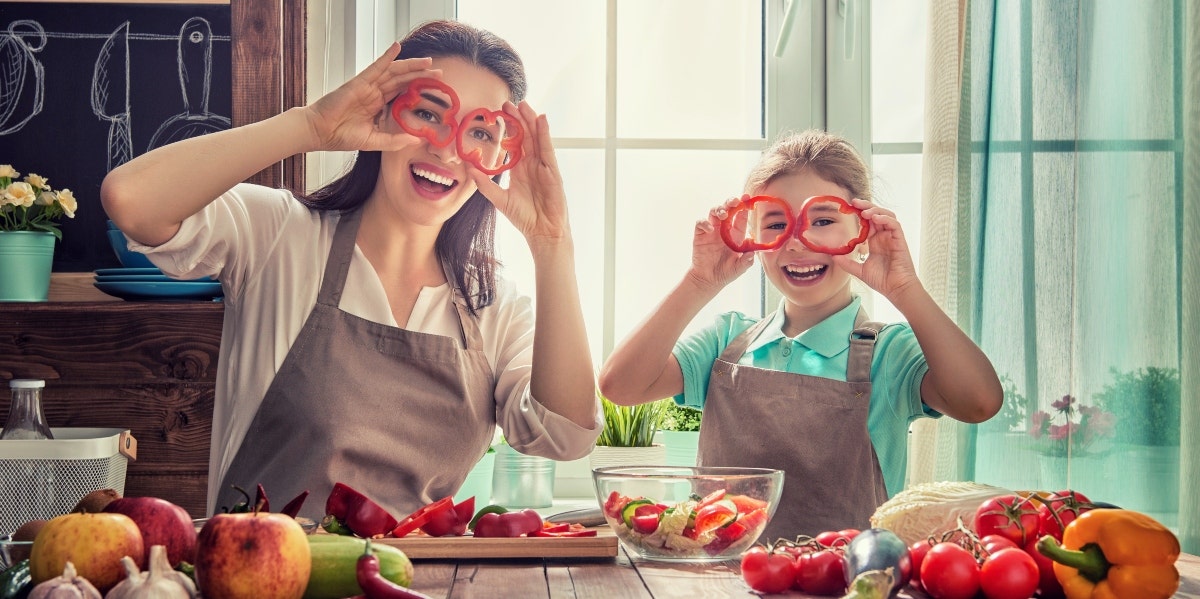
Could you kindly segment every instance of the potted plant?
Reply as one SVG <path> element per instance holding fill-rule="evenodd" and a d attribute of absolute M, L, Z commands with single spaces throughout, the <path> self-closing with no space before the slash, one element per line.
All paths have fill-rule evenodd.
<path fill-rule="evenodd" d="M 0 301 L 47 301 L 53 260 L 54 243 L 62 234 L 56 221 L 64 215 L 74 219 L 77 203 L 69 188 L 56 191 L 49 186 L 48 179 L 32 172 L 19 181 L 20 174 L 11 165 L 3 164 L 0 168 Z"/>
<path fill-rule="evenodd" d="M 673 399 L 668 398 L 662 401 L 668 402 L 668 407 L 662 423 L 662 434 L 663 442 L 666 448 L 666 464 L 674 466 L 695 466 L 697 461 L 698 441 L 702 418 L 702 410 L 676 404 Z"/>
<path fill-rule="evenodd" d="M 591 455 L 591 464 L 593 468 L 604 466 L 625 465 L 662 465 L 666 463 L 666 451 L 663 445 L 654 443 L 655 436 L 661 427 L 669 406 L 674 402 L 670 399 L 658 400 L 634 406 L 620 406 L 600 395 L 604 418 L 604 429 L 597 440 L 595 449 Z"/>

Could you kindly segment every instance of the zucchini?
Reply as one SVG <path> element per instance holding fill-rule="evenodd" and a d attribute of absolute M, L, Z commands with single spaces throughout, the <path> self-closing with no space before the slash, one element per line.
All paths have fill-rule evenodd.
<path fill-rule="evenodd" d="M 848 586 L 856 587 L 861 594 L 867 579 L 882 587 L 877 589 L 878 597 L 893 597 L 910 581 L 912 570 L 912 561 L 908 547 L 900 537 L 887 529 L 872 528 L 863 531 L 850 542 L 846 549 L 846 581 Z M 874 572 L 887 572 L 889 576 L 881 577 Z"/>
<path fill-rule="evenodd" d="M 34 586 L 32 582 L 29 560 L 25 559 L 14 564 L 9 568 L 0 573 L 0 599 L 24 599 L 30 592 Z"/>
<path fill-rule="evenodd" d="M 312 566 L 308 584 L 303 595 L 304 599 L 339 599 L 363 594 L 363 590 L 358 585 L 356 575 L 357 561 L 365 552 L 366 540 L 358 538 L 327 534 L 308 535 Z M 414 570 L 411 561 L 400 549 L 374 542 L 370 549 L 380 559 L 380 576 L 406 587 L 412 584 Z"/>

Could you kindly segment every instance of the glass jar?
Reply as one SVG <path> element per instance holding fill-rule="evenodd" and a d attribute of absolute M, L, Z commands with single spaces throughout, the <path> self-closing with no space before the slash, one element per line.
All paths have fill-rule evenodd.
<path fill-rule="evenodd" d="M 41 405 L 41 392 L 45 385 L 44 380 L 32 379 L 12 379 L 9 384 L 12 394 L 10 409 L 0 439 L 9 440 L 23 440 L 54 439 L 47 422 Z"/>

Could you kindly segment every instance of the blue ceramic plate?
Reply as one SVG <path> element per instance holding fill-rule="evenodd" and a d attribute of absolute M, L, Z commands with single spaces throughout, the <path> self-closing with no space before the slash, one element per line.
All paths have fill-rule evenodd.
<path fill-rule="evenodd" d="M 223 291 L 219 282 L 197 282 L 181 281 L 159 282 L 112 282 L 96 280 L 93 286 L 105 293 L 122 299 L 150 301 L 161 300 L 210 300 L 223 296 Z"/>
<path fill-rule="evenodd" d="M 178 282 L 213 282 L 213 279 L 206 277 L 184 280 L 176 279 L 160 274 L 147 274 L 143 275 L 99 275 L 95 276 L 95 281 L 102 282 L 159 282 L 163 283 Z"/>
<path fill-rule="evenodd" d="M 162 275 L 162 271 L 157 268 L 106 268 L 104 269 L 98 269 L 94 271 L 97 276 L 107 276 L 118 275 L 122 276 L 133 275 Z"/>

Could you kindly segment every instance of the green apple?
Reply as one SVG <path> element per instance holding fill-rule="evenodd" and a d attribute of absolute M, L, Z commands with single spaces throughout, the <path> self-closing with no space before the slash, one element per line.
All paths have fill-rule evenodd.
<path fill-rule="evenodd" d="M 254 513 L 218 514 L 209 519 L 198 535 L 195 569 L 197 583 L 202 596 L 228 599 L 299 599 L 303 596 L 311 570 L 311 556 L 306 534 L 293 518 L 283 513 Z"/>
<path fill-rule="evenodd" d="M 88 579 L 100 592 L 105 592 L 125 578 L 126 573 L 120 561 L 122 557 L 129 556 L 140 567 L 144 566 L 144 548 L 142 536 L 136 523 L 130 517 L 117 513 L 72 513 L 53 518 L 44 525 L 35 537 L 30 556 L 30 570 L 33 583 L 40 583 L 61 575 L 68 560 L 73 563 L 79 576 Z"/>

